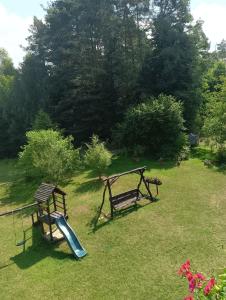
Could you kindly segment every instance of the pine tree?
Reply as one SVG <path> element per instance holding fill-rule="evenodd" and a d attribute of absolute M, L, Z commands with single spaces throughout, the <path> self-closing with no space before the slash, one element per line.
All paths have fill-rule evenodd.
<path fill-rule="evenodd" d="M 36 56 L 44 59 L 49 75 L 49 100 L 48 111 L 55 122 L 59 124 L 66 132 L 75 135 L 77 141 L 87 140 L 93 133 L 98 134 L 102 139 L 111 136 L 111 129 L 121 117 L 128 106 L 134 103 L 138 92 L 137 81 L 147 46 L 145 33 L 142 27 L 149 8 L 149 0 L 132 0 L 75 0 L 56 0 L 50 4 L 46 11 L 45 23 L 35 19 L 29 39 L 30 44 L 29 51 Z"/>
<path fill-rule="evenodd" d="M 8 54 L 4 49 L 0 48 L 0 138 L 1 142 L 0 153 L 0 158 L 8 156 L 11 154 L 10 143 L 9 127 L 11 123 L 8 112 L 9 106 L 9 102 L 12 96 L 12 90 L 16 73 L 16 70 L 15 70 L 11 59 Z"/>
<path fill-rule="evenodd" d="M 200 84 L 202 70 L 201 59 L 205 54 L 208 48 L 207 40 L 202 30 L 200 21 L 194 26 L 192 26 L 192 17 L 190 13 L 189 0 L 168 0 L 154 0 L 154 12 L 151 42 L 153 49 L 146 58 L 141 74 L 141 85 L 147 95 L 158 95 L 162 93 L 175 96 L 178 100 L 182 100 L 184 104 L 184 113 L 187 125 L 190 129 L 200 103 L 200 97 L 197 95 Z"/>

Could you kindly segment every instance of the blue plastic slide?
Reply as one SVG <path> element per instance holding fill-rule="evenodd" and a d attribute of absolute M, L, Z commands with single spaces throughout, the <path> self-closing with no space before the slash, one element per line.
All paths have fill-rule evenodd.
<path fill-rule="evenodd" d="M 84 257 L 87 253 L 80 243 L 75 233 L 68 223 L 64 217 L 65 216 L 61 216 L 61 217 L 55 219 L 55 222 L 59 230 L 61 231 L 65 238 L 68 244 L 76 258 L 80 258 Z"/>

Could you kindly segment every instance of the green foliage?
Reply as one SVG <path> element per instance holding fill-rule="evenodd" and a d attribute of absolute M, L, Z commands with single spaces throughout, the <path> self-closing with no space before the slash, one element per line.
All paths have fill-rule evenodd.
<path fill-rule="evenodd" d="M 220 91 L 223 83 L 226 76 L 226 63 L 223 61 L 215 61 L 208 70 L 207 73 L 204 78 L 204 85 L 203 87 L 205 92 L 207 93 L 211 93 Z"/>
<path fill-rule="evenodd" d="M 191 129 L 198 108 L 200 104 L 199 89 L 201 82 L 201 77 L 204 65 L 203 62 L 208 49 L 207 39 L 202 29 L 202 24 L 199 20 L 194 26 L 192 23 L 192 17 L 189 8 L 189 1 L 175 1 L 171 0 L 167 1 L 161 1 L 157 0 L 152 2 L 154 3 L 154 12 L 152 30 L 152 40 L 153 48 L 147 56 L 141 72 L 141 87 L 147 95 L 153 95 L 157 96 L 161 93 L 174 96 L 184 102 L 184 115 L 188 125 Z"/>
<path fill-rule="evenodd" d="M 64 0 L 56 0 L 50 2 L 46 10 L 45 23 L 35 17 L 32 27 L 28 50 L 39 62 L 39 68 L 45 61 L 49 76 L 47 80 L 45 74 L 41 73 L 38 82 L 43 91 L 43 86 L 40 78 L 44 78 L 47 87 L 51 112 L 51 116 L 66 132 L 76 136 L 79 142 L 88 140 L 93 133 L 105 138 L 110 136 L 112 127 L 126 109 L 127 105 L 136 98 L 137 90 L 137 80 L 148 45 L 147 38 L 142 26 L 147 23 L 147 17 L 149 13 L 149 0 L 120 1 L 98 0 L 78 0 L 74 1 Z M 37 96 L 31 94 L 30 101 L 35 105 Z M 27 87 L 30 91 L 29 79 Z M 24 65 L 29 67 L 29 61 Z"/>
<path fill-rule="evenodd" d="M 37 114 L 34 121 L 32 125 L 32 130 L 36 131 L 40 130 L 55 129 L 56 129 L 56 125 L 54 125 L 48 114 L 42 110 L 40 110 Z"/>
<path fill-rule="evenodd" d="M 206 137 L 210 138 L 217 146 L 223 146 L 226 140 L 226 103 L 222 101 L 212 101 L 210 105 L 209 104 L 208 114 L 207 118 L 206 118 L 203 130 L 204 132 Z"/>
<path fill-rule="evenodd" d="M 224 60 L 226 59 L 226 40 L 224 39 L 218 44 L 217 45 L 217 52 L 216 50 L 218 58 Z"/>
<path fill-rule="evenodd" d="M 14 69 L 12 60 L 9 56 L 6 50 L 2 48 L 0 48 L 0 75 L 11 76 L 15 74 L 15 69 Z"/>
<path fill-rule="evenodd" d="M 98 137 L 94 135 L 91 140 L 91 144 L 86 144 L 88 149 L 86 151 L 84 156 L 84 160 L 85 164 L 97 173 L 99 177 L 104 174 L 104 172 L 111 163 L 112 153 L 105 147 L 105 143 L 100 141 Z"/>
<path fill-rule="evenodd" d="M 205 116 L 203 129 L 203 133 L 206 138 L 208 143 L 215 147 L 216 147 L 217 151 L 216 160 L 220 163 L 226 162 L 226 149 L 225 145 L 226 139 L 226 104 L 225 100 L 226 96 L 226 77 L 221 71 L 219 76 L 214 76 L 211 82 L 216 84 L 212 85 L 210 91 L 205 92 L 206 101 Z M 225 67 L 224 63 L 220 63 L 216 66 L 224 66 L 224 73 L 225 71 Z M 214 67 L 214 70 L 219 70 L 219 68 Z"/>
<path fill-rule="evenodd" d="M 133 147 L 133 154 L 134 158 L 139 158 L 144 154 L 146 149 L 145 148 L 144 146 L 136 145 Z"/>
<path fill-rule="evenodd" d="M 9 106 L 11 99 L 13 95 L 13 89 L 15 78 L 16 72 L 13 66 L 12 61 L 8 54 L 4 49 L 0 48 L 0 138 L 1 142 L 0 153 L 0 158 L 10 156 L 11 152 L 12 152 L 11 148 L 10 139 L 12 138 L 10 130 L 13 121 L 11 118 L 10 110 Z"/>
<path fill-rule="evenodd" d="M 224 269 L 222 273 L 219 276 L 218 274 L 217 283 L 214 288 L 213 294 L 216 295 L 216 299 L 221 300 L 222 300 L 226 299 L 226 269 Z"/>
<path fill-rule="evenodd" d="M 182 114 L 182 105 L 171 96 L 160 95 L 158 98 L 152 98 L 147 100 L 147 101 L 132 108 L 126 113 L 124 121 L 120 124 L 118 126 L 113 135 L 114 137 L 115 144 L 122 148 L 125 144 L 129 150 L 136 149 L 137 145 L 145 147 L 147 153 L 156 157 L 177 157 L 180 152 L 186 143 L 186 138 L 184 132 L 184 122 Z"/>
<path fill-rule="evenodd" d="M 34 17 L 23 63 L 19 66 L 18 71 L 14 70 L 11 60 L 5 51 L 0 48 L 0 121 L 1 143 L 0 156 L 15 155 L 18 151 L 19 147 L 25 143 L 25 132 L 31 129 L 36 115 L 40 109 L 49 112 L 51 120 L 67 133 L 76 137 L 76 143 L 81 144 L 87 141 L 95 133 L 103 139 L 110 138 L 113 128 L 122 118 L 128 108 L 148 97 L 157 96 L 162 93 L 173 96 L 184 104 L 184 117 L 188 129 L 200 127 L 197 112 L 202 100 L 200 89 L 202 75 L 204 71 L 208 46 L 207 40 L 202 30 L 202 21 L 192 23 L 188 0 L 173 1 L 157 0 L 152 1 L 146 0 L 96 0 L 55 0 L 49 2 L 46 7 L 44 21 Z M 46 120 L 42 119 L 41 123 L 32 128 L 44 129 L 53 127 Z M 218 49 L 225 48 L 224 43 Z M 2 108 L 3 102 L 8 104 Z"/>
<path fill-rule="evenodd" d="M 30 131 L 26 133 L 27 140 L 27 144 L 23 146 L 22 150 L 19 154 L 19 163 L 23 168 L 27 177 L 34 178 L 39 178 L 49 180 L 56 183 L 64 181 L 75 170 L 78 165 L 79 161 L 79 151 L 74 149 L 72 144 L 73 138 L 69 137 L 64 138 L 59 132 L 49 129 L 50 130 Z"/>

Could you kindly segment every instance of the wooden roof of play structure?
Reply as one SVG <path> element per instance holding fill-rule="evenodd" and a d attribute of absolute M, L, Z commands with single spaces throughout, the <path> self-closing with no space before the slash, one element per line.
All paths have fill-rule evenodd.
<path fill-rule="evenodd" d="M 41 202 L 47 202 L 53 194 L 56 194 L 65 195 L 67 194 L 60 189 L 54 185 L 45 183 L 42 183 L 37 190 L 34 196 L 35 200 L 40 203 Z"/>

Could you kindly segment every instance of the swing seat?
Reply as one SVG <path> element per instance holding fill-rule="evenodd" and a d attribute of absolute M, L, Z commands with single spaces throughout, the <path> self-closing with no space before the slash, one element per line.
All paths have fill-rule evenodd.
<path fill-rule="evenodd" d="M 133 205 L 137 204 L 136 203 L 139 199 L 139 191 L 138 189 L 134 189 L 121 194 L 119 194 L 115 196 L 110 197 L 110 200 L 112 205 L 115 210 L 122 209 L 129 206 Z"/>

